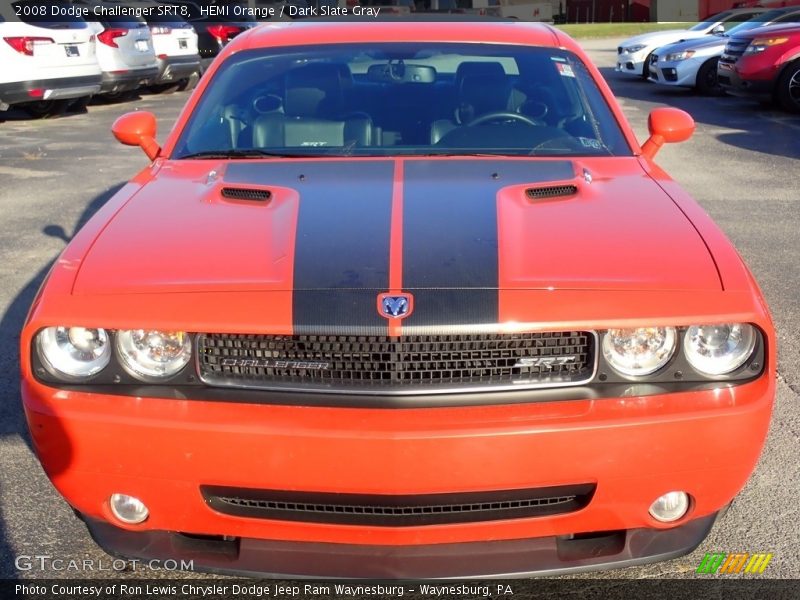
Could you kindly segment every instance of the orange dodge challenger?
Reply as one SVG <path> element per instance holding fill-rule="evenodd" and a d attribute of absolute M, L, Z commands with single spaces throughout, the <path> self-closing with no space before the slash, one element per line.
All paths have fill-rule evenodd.
<path fill-rule="evenodd" d="M 152 162 L 103 206 L 60 255 L 36 299 L 21 335 L 22 395 L 33 442 L 47 474 L 102 547 L 116 556 L 193 559 L 195 569 L 291 577 L 420 578 L 552 574 L 640 564 L 680 556 L 697 547 L 754 470 L 767 431 L 775 392 L 775 332 L 760 290 L 732 245 L 698 205 L 652 161 L 661 145 L 688 139 L 695 124 L 683 111 L 659 107 L 649 116 L 650 137 L 641 147 L 601 75 L 571 38 L 546 25 L 515 22 L 375 22 L 268 24 L 241 34 L 223 51 L 197 87 L 163 146 L 158 146 L 154 115 L 140 111 L 119 118 L 112 130 L 121 143 L 140 146 Z"/>

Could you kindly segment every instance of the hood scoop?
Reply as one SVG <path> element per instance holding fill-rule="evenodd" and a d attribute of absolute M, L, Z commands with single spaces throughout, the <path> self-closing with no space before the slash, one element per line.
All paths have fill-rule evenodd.
<path fill-rule="evenodd" d="M 235 200 L 239 200 L 257 202 L 267 202 L 271 199 L 272 195 L 270 191 L 266 189 L 243 187 L 223 187 L 220 191 L 221 196 L 226 199 Z"/>
<path fill-rule="evenodd" d="M 578 191 L 578 186 L 574 184 L 559 184 L 561 185 L 540 186 L 529 188 L 525 190 L 526 196 L 531 200 L 540 200 L 574 196 Z"/>

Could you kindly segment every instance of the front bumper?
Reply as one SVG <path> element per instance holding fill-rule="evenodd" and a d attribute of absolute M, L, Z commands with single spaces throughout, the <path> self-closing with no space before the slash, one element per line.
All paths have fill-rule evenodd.
<path fill-rule="evenodd" d="M 645 63 L 648 55 L 646 51 L 641 51 L 636 53 L 630 53 L 626 52 L 618 53 L 615 71 L 631 75 L 640 76 L 645 72 Z"/>
<path fill-rule="evenodd" d="M 201 71 L 200 59 L 198 55 L 192 56 L 176 56 L 157 59 L 158 65 L 158 73 L 153 83 L 158 84 L 176 82 L 189 77 Z"/>
<path fill-rule="evenodd" d="M 612 398 L 440 408 L 394 409 L 313 407 L 105 395 L 54 389 L 24 377 L 22 384 L 23 399 L 34 445 L 47 474 L 67 501 L 86 518 L 101 544 L 124 555 L 152 542 L 161 553 L 173 533 L 239 537 L 244 559 L 231 570 L 249 572 L 263 548 L 318 550 L 320 545 L 346 562 L 372 548 L 382 570 L 411 577 L 428 575 L 418 570 L 417 550 L 424 557 L 454 543 L 457 557 L 483 554 L 480 544 L 509 541 L 493 563 L 470 558 L 468 576 L 608 567 L 675 556 L 691 550 L 706 535 L 710 517 L 731 501 L 753 471 L 766 435 L 775 391 L 770 369 L 761 378 L 738 386 L 646 396 L 628 395 Z M 201 485 L 348 494 L 401 495 L 472 492 L 580 484 L 597 484 L 589 505 L 567 514 L 453 524 L 389 527 L 282 520 L 224 514 L 213 509 L 203 500 Z M 603 538 L 602 532 L 616 532 L 615 552 L 596 562 L 561 560 L 558 539 L 568 536 Z M 684 490 L 692 496 L 691 513 L 674 528 L 653 521 L 647 509 L 655 498 L 671 490 Z M 139 526 L 123 526 L 112 517 L 107 500 L 112 493 L 126 493 L 142 499 L 151 511 L 148 519 Z M 695 525 L 674 539 L 659 533 L 680 530 L 698 520 L 706 525 Z M 524 561 L 512 560 L 513 549 L 527 548 Z M 652 540 L 654 552 L 635 545 L 635 540 Z M 116 523 L 112 530 L 92 522 Z M 441 577 L 455 567 L 441 566 Z M 213 562 L 203 565 L 211 569 L 223 568 Z"/>
<path fill-rule="evenodd" d="M 95 75 L 15 82 L 0 83 L 0 105 L 12 105 L 21 103 L 61 99 L 70 99 L 93 95 L 100 90 L 101 75 Z M 29 94 L 33 90 L 42 90 L 41 94 L 33 97 Z"/>
<path fill-rule="evenodd" d="M 679 61 L 672 61 L 658 60 L 658 62 L 650 62 L 649 67 L 649 79 L 654 82 L 659 84 L 680 87 L 694 87 L 696 83 L 697 74 L 700 67 L 706 59 L 706 56 L 698 60 L 690 59 Z"/>
<path fill-rule="evenodd" d="M 773 94 L 774 82 L 770 79 L 766 80 L 762 79 L 744 79 L 736 69 L 735 65 L 728 63 L 719 62 L 717 72 L 719 85 L 727 93 L 735 96 L 755 98 L 765 100 L 771 99 Z"/>
<path fill-rule="evenodd" d="M 150 85 L 158 75 L 158 67 L 149 67 L 119 71 L 103 72 L 100 94 L 132 91 L 146 85 Z"/>
<path fill-rule="evenodd" d="M 426 545 L 386 546 L 282 541 L 239 538 L 229 540 L 192 537 L 169 531 L 128 532 L 103 521 L 87 519 L 86 524 L 94 540 L 111 555 L 147 560 L 192 561 L 193 569 L 199 571 L 291 579 L 309 577 L 383 580 L 388 579 L 429 579 L 448 578 L 471 579 L 485 577 L 520 577 L 534 575 L 557 575 L 639 565 L 676 558 L 694 550 L 709 533 L 717 517 L 715 513 L 667 530 L 646 529 L 606 532 L 590 537 L 553 536 L 518 540 L 504 540 Z"/>

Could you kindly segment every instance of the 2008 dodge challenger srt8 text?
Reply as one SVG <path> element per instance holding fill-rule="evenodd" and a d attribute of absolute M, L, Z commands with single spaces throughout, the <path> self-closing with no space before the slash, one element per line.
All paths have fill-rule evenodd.
<path fill-rule="evenodd" d="M 545 24 L 465 22 L 294 23 L 262 26 L 235 38 L 207 72 L 163 146 L 157 145 L 155 118 L 145 111 L 124 115 L 112 127 L 120 142 L 141 147 L 152 162 L 103 206 L 61 254 L 32 306 L 21 337 L 22 393 L 33 442 L 47 475 L 105 549 L 116 555 L 144 558 L 192 558 L 196 569 L 298 577 L 435 578 L 557 573 L 638 564 L 680 556 L 697 547 L 753 471 L 767 432 L 775 390 L 775 334 L 769 313 L 755 281 L 731 244 L 698 205 L 652 161 L 662 144 L 688 139 L 695 126 L 689 115 L 668 107 L 652 111 L 649 139 L 640 147 L 601 75 L 572 40 Z"/>

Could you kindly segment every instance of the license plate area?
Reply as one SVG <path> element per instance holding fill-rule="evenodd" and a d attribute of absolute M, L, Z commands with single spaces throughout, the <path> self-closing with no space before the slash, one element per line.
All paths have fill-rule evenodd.
<path fill-rule="evenodd" d="M 65 52 L 67 57 L 78 57 L 79 55 L 79 50 L 77 45 L 66 45 L 64 46 Z"/>
<path fill-rule="evenodd" d="M 136 40 L 135 43 L 135 49 L 138 51 L 143 52 L 147 52 L 148 50 L 148 42 L 145 40 Z"/>
<path fill-rule="evenodd" d="M 179 48 L 182 49 L 187 49 L 188 47 L 188 40 L 186 39 L 180 39 L 178 40 Z"/>

